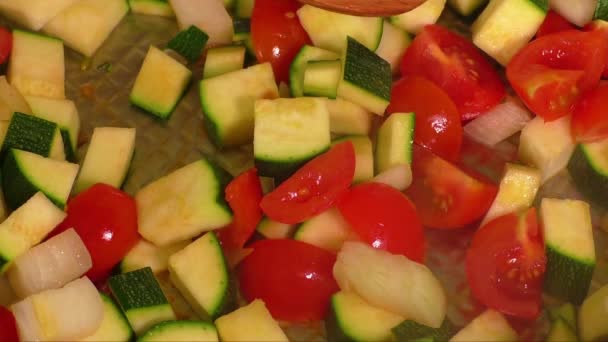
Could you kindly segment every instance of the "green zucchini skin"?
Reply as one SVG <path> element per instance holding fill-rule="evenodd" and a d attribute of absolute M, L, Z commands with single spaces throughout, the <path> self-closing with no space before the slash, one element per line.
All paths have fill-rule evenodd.
<path fill-rule="evenodd" d="M 431 328 L 411 320 L 406 320 L 391 330 L 395 341 L 398 342 L 408 342 L 408 341 L 428 339 L 434 342 L 446 342 L 456 333 L 456 329 L 450 320 L 446 318 L 440 328 Z"/>
<path fill-rule="evenodd" d="M 40 118 L 23 113 L 15 112 L 8 127 L 5 139 L 2 145 L 2 155 L 5 155 L 9 149 L 18 149 L 28 151 L 46 157 L 50 155 L 52 145 L 55 133 L 58 128 L 56 123 Z"/>
<path fill-rule="evenodd" d="M 207 34 L 192 24 L 190 27 L 180 32 L 168 43 L 167 47 L 175 51 L 192 63 L 196 61 L 200 57 L 209 38 Z"/>
<path fill-rule="evenodd" d="M 567 168 L 578 190 L 590 200 L 604 208 L 608 208 L 608 196 L 605 195 L 608 193 L 608 174 L 605 174 L 593 167 L 591 157 L 583 145 L 579 144 L 575 149 L 573 154 L 568 164 Z"/>
<path fill-rule="evenodd" d="M 552 246 L 546 246 L 547 268 L 545 273 L 544 286 L 545 291 L 560 298 L 564 298 L 577 305 L 582 303 L 587 295 L 595 267 L 595 263 L 588 263 L 568 256 Z"/>

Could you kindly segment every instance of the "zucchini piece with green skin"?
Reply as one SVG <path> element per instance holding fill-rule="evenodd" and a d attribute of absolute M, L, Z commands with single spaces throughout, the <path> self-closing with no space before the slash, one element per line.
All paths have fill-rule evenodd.
<path fill-rule="evenodd" d="M 595 10 L 593 18 L 596 25 L 606 25 L 606 20 L 608 20 L 608 1 L 604 0 L 598 0 L 597 6 Z"/>
<path fill-rule="evenodd" d="M 31 30 L 38 31 L 50 20 L 72 4 L 78 0 L 32 1 L 9 1 L 0 1 L 0 12 L 6 17 L 24 26 Z"/>
<path fill-rule="evenodd" d="M 608 158 L 606 154 L 608 150 L 608 139 L 604 139 L 597 142 L 577 145 L 568 164 L 568 169 L 574 183 L 579 191 L 593 202 L 605 208 L 608 208 L 608 199 L 605 195 L 608 190 Z"/>
<path fill-rule="evenodd" d="M 64 212 L 55 206 L 43 193 L 39 192 L 30 198 L 28 201 L 11 213 L 9 217 L 0 224 L 0 273 L 4 272 L 15 258 L 21 255 L 35 245 L 41 242 L 57 225 L 63 221 L 66 216 Z"/>
<path fill-rule="evenodd" d="M 10 120 L 4 139 L 2 146 L 2 155 L 5 155 L 11 149 L 18 149 L 34 153 L 46 157 L 58 160 L 65 160 L 65 155 L 63 141 L 59 127 L 56 123 L 45 119 L 30 115 L 16 112 Z"/>
<path fill-rule="evenodd" d="M 232 178 L 228 173 L 205 159 L 201 159 L 185 166 L 149 184 L 137 192 L 135 196 L 138 214 L 138 231 L 144 238 L 158 246 L 164 246 L 194 238 L 205 232 L 217 229 L 227 225 L 232 221 L 232 213 L 224 198 L 224 189 Z"/>
<path fill-rule="evenodd" d="M 148 241 L 141 239 L 124 257 L 120 264 L 120 272 L 125 273 L 137 270 L 146 267 L 150 267 L 155 274 L 168 270 L 168 261 L 170 256 L 186 247 L 191 241 L 184 241 L 162 247 L 158 247 Z"/>
<path fill-rule="evenodd" d="M 171 49 L 179 54 L 191 63 L 197 61 L 201 56 L 209 38 L 207 34 L 194 25 L 192 25 L 184 30 L 179 32 L 179 33 L 167 43 L 167 48 Z"/>
<path fill-rule="evenodd" d="M 215 322 L 221 341 L 264 341 L 287 342 L 289 341 L 287 337 L 279 325 L 274 319 L 262 300 L 256 299 L 249 304 L 219 318 Z"/>
<path fill-rule="evenodd" d="M 355 172 L 353 180 L 353 183 L 358 183 L 370 180 L 374 177 L 374 158 L 372 142 L 369 136 L 363 135 L 359 136 L 348 136 L 340 138 L 332 142 L 332 145 L 347 141 L 351 141 L 354 147 L 356 160 Z"/>
<path fill-rule="evenodd" d="M 363 17 L 355 16 L 333 12 L 309 5 L 305 5 L 296 12 L 302 26 L 309 36 L 314 45 L 320 48 L 340 53 L 346 50 L 346 37 L 352 37 L 358 41 L 369 50 L 375 51 L 380 43 L 382 37 L 383 23 L 383 19 L 379 17 Z"/>
<path fill-rule="evenodd" d="M 337 89 L 341 74 L 341 60 L 334 60 L 332 61 L 309 61 L 306 65 L 304 75 L 303 86 L 304 96 L 321 97 L 325 97 L 331 99 L 335 99 L 337 96 Z"/>
<path fill-rule="evenodd" d="M 69 100 L 61 100 L 38 97 L 27 96 L 25 99 L 30 107 L 32 115 L 49 121 L 54 122 L 58 125 L 63 141 L 65 155 L 67 160 L 72 162 L 76 162 L 76 155 L 78 147 L 78 138 L 80 130 L 80 120 L 78 111 L 73 101 Z"/>
<path fill-rule="evenodd" d="M 235 13 L 236 17 L 243 18 L 251 18 L 253 10 L 255 0 L 234 0 L 236 1 L 235 8 Z"/>
<path fill-rule="evenodd" d="M 249 38 L 250 36 L 251 31 L 250 26 L 250 19 L 248 18 L 235 18 L 233 21 L 234 33 L 233 38 L 233 42 L 238 42 L 243 41 Z"/>
<path fill-rule="evenodd" d="M 109 278 L 108 283 L 110 289 L 114 297 L 121 308 L 134 331 L 139 337 L 151 327 L 160 322 L 176 319 L 175 315 L 157 280 L 154 276 L 150 268 L 147 267 L 139 270 L 113 276 Z"/>
<path fill-rule="evenodd" d="M 200 321 L 165 321 L 154 326 L 138 339 L 139 342 L 163 342 L 170 341 L 172 342 L 183 341 L 187 342 L 194 341 L 219 342 L 218 332 L 212 323 Z"/>
<path fill-rule="evenodd" d="M 390 64 L 360 43 L 351 37 L 347 37 L 347 46 L 343 58 L 342 76 L 338 88 L 338 96 L 361 106 L 378 115 L 383 115 L 391 99 L 392 75 Z"/>
<path fill-rule="evenodd" d="M 450 339 L 450 341 L 457 342 L 484 341 L 500 341 L 509 342 L 518 340 L 518 336 L 516 332 L 502 314 L 493 310 L 489 309 L 477 317 Z"/>
<path fill-rule="evenodd" d="M 373 115 L 369 111 L 362 107 L 349 101 L 338 98 L 334 100 L 330 99 L 326 99 L 326 105 L 330 115 L 330 129 L 332 133 L 339 135 L 368 135 L 371 131 Z"/>
<path fill-rule="evenodd" d="M 566 341 L 571 342 L 575 342 L 579 340 L 576 334 L 572 329 L 569 324 L 564 321 L 566 320 L 559 318 L 552 322 L 550 330 L 548 335 L 545 341 L 548 342 L 564 342 Z"/>
<path fill-rule="evenodd" d="M 487 0 L 447 0 L 448 4 L 460 14 L 463 16 L 467 17 L 473 14 L 474 12 L 487 3 Z"/>
<path fill-rule="evenodd" d="M 132 12 L 135 13 L 147 15 L 153 15 L 167 17 L 172 18 L 176 16 L 168 1 L 166 0 L 129 0 L 129 5 Z"/>
<path fill-rule="evenodd" d="M 329 113 L 322 99 L 314 98 L 297 98 L 293 99 L 260 100 L 255 103 L 255 118 L 254 151 L 255 164 L 261 176 L 272 177 L 280 181 L 286 179 L 307 162 L 328 149 L 330 145 Z"/>
<path fill-rule="evenodd" d="M 409 34 L 404 30 L 393 25 L 389 21 L 385 20 L 384 23 L 382 39 L 375 53 L 390 64 L 393 75 L 398 74 L 403 55 L 411 43 L 412 40 Z"/>
<path fill-rule="evenodd" d="M 170 256 L 168 265 L 171 279 L 173 283 L 200 317 L 214 319 L 233 308 L 235 304 L 235 290 L 231 281 L 228 266 L 219 241 L 214 232 L 208 232 L 180 251 Z"/>
<path fill-rule="evenodd" d="M 352 232 L 351 225 L 347 222 L 336 208 L 331 208 L 321 213 L 302 223 L 295 232 L 294 239 L 313 245 L 332 252 L 338 252 L 346 240 L 351 236 Z"/>
<path fill-rule="evenodd" d="M 60 208 L 64 207 L 71 191 L 75 179 L 78 172 L 79 166 L 76 164 L 46 158 L 30 152 L 12 149 L 8 152 L 4 162 L 2 172 L 2 187 L 4 191 L 7 207 L 14 210 L 20 206 L 39 191 L 43 193 L 54 203 Z"/>
<path fill-rule="evenodd" d="M 544 19 L 548 10 L 548 0 L 490 0 L 490 2 L 471 27 L 473 43 L 479 48 L 492 57 L 502 65 L 506 65 L 516 53 L 528 43 L 538 30 Z"/>
<path fill-rule="evenodd" d="M 424 26 L 436 23 L 444 9 L 446 4 L 446 0 L 428 0 L 424 3 L 411 11 L 395 16 L 391 16 L 390 20 L 393 24 L 412 34 L 416 34 L 420 32 Z"/>
<path fill-rule="evenodd" d="M 608 305 L 605 304 L 608 302 L 608 285 L 605 285 L 586 298 L 580 308 L 578 316 L 578 326 L 580 339 L 583 341 L 605 341 L 608 337 L 608 326 L 606 323 L 606 317 L 608 317 Z"/>
<path fill-rule="evenodd" d="M 290 66 L 290 84 L 289 84 L 292 97 L 300 97 L 304 96 L 304 92 L 303 88 L 305 71 L 308 62 L 313 61 L 335 60 L 340 58 L 340 55 L 334 52 L 309 45 L 304 45 L 293 60 Z"/>
<path fill-rule="evenodd" d="M 288 224 L 283 223 L 275 221 L 267 217 L 264 217 L 257 226 L 256 231 L 263 236 L 268 239 L 286 239 L 291 238 L 293 234 L 296 229 L 296 225 Z"/>
<path fill-rule="evenodd" d="M 381 173 L 397 165 L 405 163 L 411 164 L 412 158 L 412 147 L 414 138 L 415 122 L 415 113 L 393 113 L 388 118 L 381 126 L 378 131 L 377 138 L 375 156 L 375 170 L 377 174 Z"/>
<path fill-rule="evenodd" d="M 541 203 L 540 214 L 547 258 L 547 268 L 545 273 L 544 286 L 546 292 L 552 295 L 576 304 L 582 303 L 588 292 L 596 263 L 596 259 L 590 208 L 586 202 L 581 201 L 544 198 Z"/>
<path fill-rule="evenodd" d="M 200 96 L 204 117 L 204 123 L 206 131 L 212 142 L 220 148 L 244 145 L 252 142 L 254 133 L 254 103 L 260 99 L 274 99 L 279 97 L 278 89 L 270 63 L 265 63 L 252 66 L 248 68 L 207 79 L 203 79 L 200 83 Z"/>
<path fill-rule="evenodd" d="M 353 341 L 391 341 L 391 329 L 404 320 L 404 318 L 391 312 L 372 306 L 356 294 L 352 292 L 348 292 L 340 291 L 331 297 L 330 312 L 325 324 L 327 333 L 327 340 L 330 342 Z"/>
<path fill-rule="evenodd" d="M 110 297 L 100 292 L 100 296 L 103 302 L 104 311 L 103 320 L 95 333 L 81 340 L 81 342 L 105 342 L 110 341 L 123 342 L 130 341 L 133 336 L 133 332 L 126 318 L 119 308 Z"/>
<path fill-rule="evenodd" d="M 79 174 L 74 186 L 73 192 L 76 194 L 87 189 L 91 186 L 97 183 L 102 183 L 110 185 L 116 188 L 121 188 L 129 171 L 135 148 L 136 128 L 96 127 L 93 132 L 90 143 Z"/>
<path fill-rule="evenodd" d="M 455 327 L 447 317 L 439 328 L 432 328 L 418 323 L 412 320 L 406 320 L 397 325 L 392 328 L 393 341 L 397 342 L 418 341 L 423 341 L 428 340 L 432 342 L 447 342 L 455 333 Z"/>
<path fill-rule="evenodd" d="M 243 69 L 245 61 L 246 47 L 244 46 L 235 45 L 233 46 L 227 46 L 208 49 L 207 53 L 204 68 L 203 78 L 205 79 L 217 76 L 231 72 Z"/>
<path fill-rule="evenodd" d="M 151 46 L 144 60 L 129 97 L 130 102 L 136 106 L 150 113 L 159 119 L 168 120 L 188 86 L 191 80 L 192 74 L 190 70 L 180 63 L 154 46 Z"/>

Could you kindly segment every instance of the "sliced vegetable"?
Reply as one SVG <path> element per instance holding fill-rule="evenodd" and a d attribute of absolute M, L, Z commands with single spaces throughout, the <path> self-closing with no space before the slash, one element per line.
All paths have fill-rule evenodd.
<path fill-rule="evenodd" d="M 6 76 L 2 75 L 0 78 L 0 120 L 10 120 L 14 112 L 29 113 L 33 112 L 28 103 L 24 97 L 19 91 L 16 87 L 8 83 Z M 0 42 L 2 41 L 0 37 Z"/>
<path fill-rule="evenodd" d="M 145 342 L 180 341 L 200 341 L 219 342 L 218 333 L 215 327 L 212 323 L 200 321 L 165 321 L 157 324 L 147 331 L 138 341 Z"/>
<path fill-rule="evenodd" d="M 186 29 L 181 31 L 167 43 L 167 48 L 168 48 L 176 52 L 186 59 L 190 63 L 196 62 L 201 56 L 209 37 L 206 33 L 200 30 L 197 26 L 191 25 Z"/>
<path fill-rule="evenodd" d="M 372 123 L 372 114 L 364 108 L 351 102 L 338 98 L 334 100 L 326 100 L 326 105 L 330 115 L 330 131 L 335 134 L 342 135 L 368 135 L 371 129 Z"/>
<path fill-rule="evenodd" d="M 586 298 L 579 310 L 578 321 L 579 334 L 582 341 L 604 340 L 608 335 L 608 327 L 605 323 L 605 318 L 608 313 L 608 308 L 605 303 L 608 299 L 608 285 L 605 285 Z"/>
<path fill-rule="evenodd" d="M 606 153 L 608 149 L 608 138 L 597 142 L 577 145 L 568 164 L 568 170 L 577 189 L 589 199 L 603 207 L 608 207 L 608 202 L 603 194 L 608 188 L 607 178 L 608 172 L 608 167 Z"/>
<path fill-rule="evenodd" d="M 232 19 L 224 6 L 223 1 L 206 1 L 176 0 L 168 0 L 175 13 L 180 29 L 183 30 L 193 25 L 197 27 L 209 36 L 207 44 L 211 46 L 229 44 L 232 42 L 233 32 L 233 24 Z"/>
<path fill-rule="evenodd" d="M 4 307 L 0 305 L 0 326 L 2 326 L 2 330 L 0 330 L 0 340 L 7 342 L 19 342 L 19 337 L 15 319 L 11 311 Z"/>
<path fill-rule="evenodd" d="M 458 342 L 481 341 L 494 341 L 498 342 L 502 341 L 506 342 L 518 340 L 518 333 L 511 327 L 509 323 L 502 314 L 494 310 L 489 309 L 485 311 L 457 333 L 450 341 Z"/>
<path fill-rule="evenodd" d="M 342 69 L 341 61 L 339 60 L 315 61 L 309 61 L 306 65 L 304 74 L 303 87 L 304 96 L 312 96 L 325 97 L 331 99 L 335 99 L 337 95 L 337 90 L 341 75 Z"/>
<path fill-rule="evenodd" d="M 309 45 L 304 45 L 294 58 L 290 66 L 289 75 L 289 82 L 291 94 L 294 97 L 300 97 L 304 96 L 303 84 L 304 80 L 305 72 L 308 62 L 313 61 L 324 61 L 339 60 L 340 55 L 332 51 L 322 49 Z"/>
<path fill-rule="evenodd" d="M 294 239 L 334 252 L 338 252 L 344 243 L 352 234 L 352 229 L 349 224 L 342 216 L 336 208 L 332 208 L 306 221 L 300 225 L 294 235 Z"/>
<path fill-rule="evenodd" d="M 8 59 L 10 55 L 12 48 L 12 34 L 9 30 L 4 27 L 0 27 L 0 64 L 4 64 Z"/>
<path fill-rule="evenodd" d="M 460 14 L 464 16 L 469 16 L 475 13 L 475 11 L 486 4 L 487 0 L 447 0 L 448 4 L 453 8 Z"/>
<path fill-rule="evenodd" d="M 162 247 L 156 246 L 145 240 L 141 239 L 124 257 L 120 263 L 120 269 L 121 273 L 131 272 L 146 267 L 150 267 L 153 273 L 157 274 L 167 270 L 169 258 L 170 256 L 186 247 L 192 241 L 184 241 Z"/>
<path fill-rule="evenodd" d="M 236 4 L 235 5 L 235 13 L 237 17 L 242 18 L 250 18 L 252 15 L 255 2 L 254 0 L 235 0 Z"/>
<path fill-rule="evenodd" d="M 577 325 L 577 310 L 572 303 L 566 303 L 548 310 L 549 316 L 552 321 L 556 321 L 561 319 L 570 326 L 570 328 L 576 331 Z"/>
<path fill-rule="evenodd" d="M 375 169 L 378 174 L 400 164 L 411 164 L 412 160 L 412 147 L 414 140 L 414 135 L 416 123 L 416 115 L 413 113 L 392 113 L 383 123 L 378 130 L 377 137 L 375 155 Z"/>
<path fill-rule="evenodd" d="M 267 341 L 288 342 L 287 337 L 277 322 L 273 318 L 262 300 L 254 300 L 249 304 L 221 317 L 215 321 L 219 335 L 222 341 L 239 341 L 254 340 Z"/>
<path fill-rule="evenodd" d="M 401 164 L 393 167 L 375 176 L 371 181 L 385 184 L 391 186 L 396 189 L 400 191 L 404 191 L 411 185 L 412 179 L 412 173 L 411 168 L 409 164 Z"/>
<path fill-rule="evenodd" d="M 412 320 L 406 320 L 397 325 L 392 328 L 392 335 L 395 342 L 405 342 L 414 340 L 419 341 L 424 341 L 428 339 L 434 342 L 439 342 L 448 341 L 454 333 L 455 328 L 449 319 L 446 318 L 439 328 L 432 328 L 418 323 Z"/>
<path fill-rule="evenodd" d="M 403 56 L 411 43 L 412 39 L 408 33 L 392 24 L 389 21 L 385 20 L 383 24 L 383 30 L 381 42 L 376 50 L 376 54 L 382 58 L 390 64 L 392 72 L 394 75 L 399 73 L 399 67 Z"/>
<path fill-rule="evenodd" d="M 5 273 L 0 275 L 0 309 L 3 307 L 8 307 L 12 304 L 19 300 L 18 299 L 11 286 Z M 0 312 L 0 317 L 2 314 Z"/>
<path fill-rule="evenodd" d="M 588 23 L 593 19 L 598 3 L 602 3 L 602 0 L 581 0 L 574 2 L 566 0 L 550 0 L 549 3 L 552 9 L 566 18 L 570 22 L 580 27 L 581 27 Z"/>
<path fill-rule="evenodd" d="M 128 321 L 119 308 L 110 297 L 100 292 L 100 296 L 103 302 L 103 307 L 104 311 L 103 315 L 103 319 L 98 329 L 91 335 L 81 340 L 83 342 L 97 342 L 120 341 L 127 341 L 131 340 L 133 333 Z"/>
<path fill-rule="evenodd" d="M 353 145 L 355 152 L 356 161 L 355 174 L 353 180 L 354 183 L 358 183 L 369 180 L 374 177 L 374 162 L 373 147 L 371 139 L 365 135 L 358 136 L 348 136 L 337 139 L 332 142 L 333 145 L 346 141 L 350 141 Z"/>
<path fill-rule="evenodd" d="M 560 14 L 553 10 L 549 10 L 542 24 L 539 28 L 536 34 L 536 37 L 539 37 L 567 30 L 576 29 L 576 26 L 571 23 L 565 18 L 560 15 Z"/>
<path fill-rule="evenodd" d="M 2 146 L 2 152 L 4 156 L 11 149 L 17 149 L 35 153 L 41 156 L 51 158 L 57 160 L 65 160 L 64 147 L 62 137 L 59 129 L 56 123 L 31 115 L 15 112 L 12 116 L 7 129 Z"/>
<path fill-rule="evenodd" d="M 435 24 L 439 18 L 446 4 L 446 0 L 428 0 L 411 11 L 410 11 L 390 18 L 390 21 L 395 25 L 412 34 L 418 34 L 427 25 Z"/>
<path fill-rule="evenodd" d="M 268 239 L 287 239 L 292 237 L 294 232 L 296 231 L 297 225 L 291 224 L 286 224 L 275 221 L 265 216 L 260 222 L 256 229 L 257 232 L 263 236 Z"/>
<path fill-rule="evenodd" d="M 598 86 L 583 94 L 574 106 L 572 114 L 572 134 L 577 141 L 584 143 L 598 141 L 608 137 L 608 126 L 603 119 L 603 110 L 608 104 L 608 84 L 600 83 Z"/>
<path fill-rule="evenodd" d="M 563 319 L 559 318 L 552 322 L 550 330 L 548 335 L 546 339 L 547 342 L 570 341 L 578 341 L 578 338 L 575 332 Z"/>
<path fill-rule="evenodd" d="M 235 45 L 233 46 L 227 46 L 208 49 L 206 56 L 204 69 L 203 78 L 208 78 L 243 69 L 245 62 L 246 47 L 241 45 Z"/>
<path fill-rule="evenodd" d="M 3 1 L 0 5 L 0 12 L 7 17 L 31 30 L 39 30 L 50 20 L 77 0 L 58 0 L 51 3 L 44 1 L 18 2 L 10 1 Z"/>
<path fill-rule="evenodd" d="M 174 18 L 175 14 L 171 6 L 167 0 L 129 0 L 129 7 L 133 13 L 148 15 L 153 15 Z"/>

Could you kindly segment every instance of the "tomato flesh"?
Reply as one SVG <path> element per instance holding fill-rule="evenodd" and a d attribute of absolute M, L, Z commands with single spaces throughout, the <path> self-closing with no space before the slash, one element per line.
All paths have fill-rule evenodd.
<path fill-rule="evenodd" d="M 444 90 L 450 97 L 458 108 L 462 120 L 469 120 L 486 112 L 502 101 L 506 94 L 504 86 L 497 72 L 476 47 L 468 40 L 438 25 L 428 25 L 416 37 L 406 51 L 402 61 L 401 68 L 402 75 L 411 75 L 420 76 L 433 82 Z"/>
<path fill-rule="evenodd" d="M 536 319 L 542 310 L 542 288 L 546 264 L 544 245 L 537 221 L 535 208 L 531 208 L 523 214 L 510 214 L 496 218 L 479 229 L 474 236 L 466 255 L 466 270 L 468 282 L 474 297 L 483 304 L 505 314 L 525 319 Z"/>
<path fill-rule="evenodd" d="M 566 19 L 558 13 L 551 9 L 547 14 L 542 24 L 536 33 L 536 37 L 540 37 L 548 35 L 554 33 L 563 31 L 576 29 L 576 26 L 571 23 Z"/>
<path fill-rule="evenodd" d="M 584 94 L 574 107 L 572 119 L 572 135 L 578 142 L 587 143 L 597 141 L 608 137 L 608 120 L 606 120 L 605 110 L 608 108 L 608 84 L 604 83 Z"/>
<path fill-rule="evenodd" d="M 19 342 L 18 332 L 16 322 L 14 317 L 11 311 L 4 307 L 0 305 L 0 341 L 7 342 Z"/>
<path fill-rule="evenodd" d="M 239 268 L 240 287 L 246 300 L 262 299 L 275 319 L 290 321 L 322 320 L 329 309 L 330 297 L 339 290 L 338 286 L 333 276 L 333 266 L 336 260 L 335 255 L 318 247 L 295 240 L 262 240 L 252 244 L 253 252 L 244 259 Z"/>
<path fill-rule="evenodd" d="M 100 281 L 107 277 L 111 271 L 122 259 L 137 242 L 139 238 L 137 231 L 137 212 L 135 200 L 129 195 L 115 188 L 105 184 L 96 184 L 79 194 L 68 202 L 67 209 L 67 218 L 51 233 L 52 237 L 70 228 L 74 228 L 86 246 L 91 256 L 93 265 L 86 275 L 93 281 Z"/>
<path fill-rule="evenodd" d="M 12 33 L 8 29 L 4 27 L 0 27 L 0 64 L 4 64 L 8 59 L 12 50 L 12 46 L 13 42 Z"/>
<path fill-rule="evenodd" d="M 344 142 L 335 145 L 327 152 L 318 156 L 306 164 L 269 194 L 262 199 L 261 207 L 266 216 L 276 221 L 288 224 L 294 224 L 302 222 L 328 209 L 346 192 L 353 180 L 355 169 L 355 155 L 354 148 L 351 142 Z"/>

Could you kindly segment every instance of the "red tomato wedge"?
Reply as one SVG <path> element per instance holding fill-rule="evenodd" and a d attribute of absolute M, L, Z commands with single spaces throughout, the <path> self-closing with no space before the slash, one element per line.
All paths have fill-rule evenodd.
<path fill-rule="evenodd" d="M 427 148 L 443 158 L 455 162 L 459 159 L 463 130 L 458 110 L 448 95 L 440 88 L 433 83 L 423 78 L 415 76 L 406 77 L 393 84 L 390 106 L 386 109 L 388 113 L 403 112 L 414 112 L 416 116 L 415 143 Z"/>
<path fill-rule="evenodd" d="M 5 342 L 19 342 L 18 332 L 15 319 L 11 311 L 4 307 L 0 305 L 0 341 Z"/>
<path fill-rule="evenodd" d="M 542 24 L 536 33 L 536 37 L 545 36 L 554 33 L 563 31 L 576 29 L 576 26 L 570 22 L 558 13 L 552 10 L 550 10 L 547 14 Z"/>
<path fill-rule="evenodd" d="M 288 82 L 290 65 L 294 58 L 302 47 L 307 44 L 311 44 L 310 38 L 302 26 L 295 12 L 302 6 L 297 0 L 256 0 L 251 19 L 251 35 L 255 52 L 257 59 L 260 63 L 271 62 L 277 81 Z"/>
<path fill-rule="evenodd" d="M 137 212 L 135 200 L 129 195 L 113 187 L 103 184 L 96 184 L 79 194 L 68 202 L 67 209 L 67 218 L 51 233 L 52 237 L 70 228 L 74 228 L 84 243 L 91 255 L 93 265 L 86 275 L 93 281 L 99 281 L 108 276 L 114 266 L 118 264 L 129 251 L 139 240 L 137 220 Z"/>
<path fill-rule="evenodd" d="M 253 252 L 246 257 L 241 264 L 239 270 L 240 287 L 246 300 L 251 301 L 255 299 L 262 299 L 275 319 L 290 321 L 299 321 L 322 320 L 328 311 L 331 295 L 340 290 L 333 276 L 333 266 L 336 260 L 336 255 L 318 247 L 294 240 L 262 240 L 252 244 Z"/>
<path fill-rule="evenodd" d="M 253 168 L 240 175 L 229 183 L 225 190 L 225 197 L 234 214 L 233 222 L 229 226 L 222 229 L 217 232 L 222 245 L 226 249 L 239 249 L 244 246 L 247 241 L 253 234 L 262 217 L 260 205 L 263 195 L 261 183 L 256 169 Z"/>
<path fill-rule="evenodd" d="M 542 287 L 546 265 L 545 249 L 540 230 L 537 223 L 536 210 L 532 208 L 521 214 L 510 214 L 496 218 L 479 229 L 475 234 L 466 255 L 466 270 L 468 282 L 474 298 L 488 307 L 509 315 L 525 319 L 536 319 L 542 310 Z"/>
<path fill-rule="evenodd" d="M 549 122 L 571 113 L 572 107 L 582 93 L 597 85 L 605 65 L 608 54 L 608 42 L 602 32 L 583 32 L 571 30 L 545 36 L 538 38 L 530 43 L 516 54 L 507 67 L 507 78 L 519 96 L 531 111 Z"/>
<path fill-rule="evenodd" d="M 276 221 L 288 224 L 300 223 L 328 209 L 347 191 L 354 177 L 355 165 L 355 156 L 354 147 L 350 141 L 334 145 L 328 152 L 318 156 L 306 164 L 273 191 L 265 196 L 261 203 L 261 207 L 266 216 Z"/>
<path fill-rule="evenodd" d="M 8 59 L 12 50 L 12 44 L 13 40 L 12 38 L 12 34 L 9 30 L 4 27 L 0 27 L 0 64 L 4 64 Z"/>
<path fill-rule="evenodd" d="M 503 83 L 496 71 L 476 47 L 469 40 L 438 25 L 428 25 L 416 37 L 408 48 L 402 60 L 401 69 L 402 75 L 414 75 L 423 77 L 433 82 L 444 90 L 451 98 L 458 108 L 462 120 L 470 120 L 487 111 L 502 101 L 506 94 Z"/>
<path fill-rule="evenodd" d="M 373 182 L 359 185 L 351 189 L 339 202 L 337 208 L 361 239 L 373 247 L 379 249 L 386 250 L 394 254 L 401 254 L 417 262 L 423 262 L 425 253 L 425 242 L 423 228 L 414 206 L 406 196 L 397 190 L 387 185 Z"/>
<path fill-rule="evenodd" d="M 608 83 L 602 83 L 597 87 L 592 89 L 583 95 L 575 105 L 573 112 L 571 128 L 573 137 L 579 142 L 586 143 L 597 141 L 608 137 L 608 121 L 606 115 L 606 110 L 608 107 Z"/>
<path fill-rule="evenodd" d="M 584 31 L 598 31 L 603 32 L 605 36 L 608 41 L 608 22 L 607 22 L 603 20 L 594 20 L 583 28 Z M 608 60 L 607 58 L 605 65 L 602 75 L 603 78 L 608 78 Z"/>
<path fill-rule="evenodd" d="M 425 226 L 433 228 L 446 229 L 452 229 L 461 228 L 478 220 L 485 214 L 491 205 L 497 192 L 496 186 L 479 179 L 465 172 L 456 166 L 444 160 L 422 147 L 414 145 L 412 169 L 413 173 L 413 181 L 406 193 L 415 205 L 419 216 Z"/>

